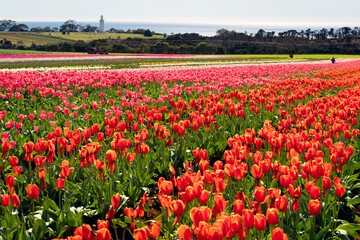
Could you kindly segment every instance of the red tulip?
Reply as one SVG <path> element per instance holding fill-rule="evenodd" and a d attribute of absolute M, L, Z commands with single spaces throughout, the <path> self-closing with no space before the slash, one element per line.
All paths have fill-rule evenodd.
<path fill-rule="evenodd" d="M 254 193 L 255 200 L 259 203 L 263 202 L 264 201 L 266 196 L 266 192 L 265 187 L 261 186 L 262 187 L 256 187 Z"/>
<path fill-rule="evenodd" d="M 6 194 L 4 194 L 3 196 L 2 194 L 1 201 L 2 206 L 7 207 L 10 203 L 10 195 Z"/>
<path fill-rule="evenodd" d="M 311 199 L 309 202 L 308 207 L 309 213 L 314 216 L 318 215 L 320 213 L 321 207 L 321 202 L 319 200 L 315 199 L 316 200 Z"/>
<path fill-rule="evenodd" d="M 6 178 L 6 186 L 9 187 L 13 187 L 15 183 L 14 176 L 10 175 L 7 175 Z"/>
<path fill-rule="evenodd" d="M 56 187 L 59 189 L 63 189 L 65 185 L 65 179 L 57 179 L 56 183 Z"/>
<path fill-rule="evenodd" d="M 245 228 L 250 229 L 254 227 L 254 214 L 252 210 L 244 210 L 243 213 L 243 223 L 244 227 L 247 227 Z"/>
<path fill-rule="evenodd" d="M 118 192 L 116 195 L 112 196 L 111 200 L 111 204 L 113 208 L 113 209 L 117 209 L 119 207 L 120 203 L 120 195 Z"/>
<path fill-rule="evenodd" d="M 13 193 L 11 196 L 11 201 L 13 206 L 15 207 L 19 207 L 21 204 L 20 200 L 17 194 Z"/>
<path fill-rule="evenodd" d="M 267 222 L 271 225 L 275 225 L 279 222 L 279 218 L 277 209 L 275 208 L 268 208 L 267 211 L 266 216 Z"/>
<path fill-rule="evenodd" d="M 340 184 L 336 184 L 335 189 L 335 195 L 338 197 L 342 197 L 345 193 L 345 189 L 344 185 Z"/>
<path fill-rule="evenodd" d="M 32 184 L 28 184 L 27 187 L 27 194 L 29 198 L 33 200 L 38 198 L 39 194 L 39 190 L 37 186 L 37 185 Z"/>
<path fill-rule="evenodd" d="M 266 226 L 267 225 L 265 216 L 262 214 L 258 213 L 254 216 L 254 221 L 255 227 L 258 231 L 262 231 L 265 230 Z"/>

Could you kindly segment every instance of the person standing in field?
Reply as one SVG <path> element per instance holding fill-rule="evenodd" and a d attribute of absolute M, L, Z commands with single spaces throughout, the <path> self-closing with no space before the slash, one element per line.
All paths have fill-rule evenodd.
<path fill-rule="evenodd" d="M 335 60 L 334 56 L 331 60 L 331 61 L 334 65 L 335 62 Z"/>

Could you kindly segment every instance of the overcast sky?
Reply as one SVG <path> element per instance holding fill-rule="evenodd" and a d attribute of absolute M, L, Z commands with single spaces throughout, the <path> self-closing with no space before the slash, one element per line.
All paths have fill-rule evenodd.
<path fill-rule="evenodd" d="M 301 25 L 345 26 L 360 26 L 360 0 L 304 0 L 298 1 L 286 0 L 174 0 L 62 0 L 0 0 L 0 19 L 10 19 L 18 22 L 25 21 L 64 21 L 68 19 L 73 19 L 77 21 L 98 21 L 101 14 L 106 21 L 141 22 L 168 23 L 232 25 L 245 24 L 277 24 L 295 26 Z"/>

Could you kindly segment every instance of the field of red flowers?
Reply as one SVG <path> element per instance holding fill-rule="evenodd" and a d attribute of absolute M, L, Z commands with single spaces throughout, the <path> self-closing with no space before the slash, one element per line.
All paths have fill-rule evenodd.
<path fill-rule="evenodd" d="M 184 68 L 96 71 L 0 72 L 0 132 L 1 136 L 0 161 L 0 239 L 134 239 L 138 240 L 153 239 L 207 240 L 224 239 L 271 239 L 275 240 L 296 239 L 357 239 L 360 228 L 355 206 L 360 203 L 359 160 L 360 60 L 333 64 L 278 64 L 268 65 Z"/>

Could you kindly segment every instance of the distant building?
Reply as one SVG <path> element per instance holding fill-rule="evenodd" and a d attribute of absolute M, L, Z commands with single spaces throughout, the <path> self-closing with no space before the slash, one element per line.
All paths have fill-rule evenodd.
<path fill-rule="evenodd" d="M 100 19 L 99 23 L 100 21 L 100 26 L 98 30 L 98 32 L 102 33 L 103 31 L 104 33 L 104 21 L 103 16 L 102 14 Z"/>

